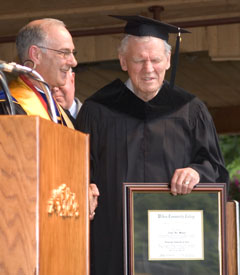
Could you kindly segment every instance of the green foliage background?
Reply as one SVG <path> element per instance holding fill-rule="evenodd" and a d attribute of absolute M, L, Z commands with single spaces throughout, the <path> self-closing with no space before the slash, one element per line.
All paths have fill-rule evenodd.
<path fill-rule="evenodd" d="M 225 162 L 225 164 L 230 176 L 229 196 L 228 200 L 235 200 L 240 201 L 240 136 L 236 135 L 223 135 L 219 137 L 220 145 L 223 155 Z"/>

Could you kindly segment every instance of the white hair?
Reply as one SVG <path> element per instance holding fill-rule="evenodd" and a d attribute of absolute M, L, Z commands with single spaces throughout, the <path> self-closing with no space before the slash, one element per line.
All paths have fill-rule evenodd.
<path fill-rule="evenodd" d="M 147 41 L 152 37 L 150 36 L 143 36 L 139 37 L 139 36 L 130 35 L 128 34 L 121 40 L 120 45 L 118 49 L 118 53 L 122 55 L 124 55 L 127 51 L 128 46 L 130 37 L 131 38 L 133 38 L 138 41 L 140 40 L 143 41 Z M 166 42 L 168 41 L 162 40 L 164 43 L 165 50 L 165 54 L 168 55 L 171 53 L 171 45 L 170 45 Z"/>

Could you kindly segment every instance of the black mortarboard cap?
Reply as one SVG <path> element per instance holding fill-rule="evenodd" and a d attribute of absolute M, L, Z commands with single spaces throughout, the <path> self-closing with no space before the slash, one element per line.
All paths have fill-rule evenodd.
<path fill-rule="evenodd" d="M 175 79 L 177 63 L 178 62 L 178 58 L 180 39 L 180 34 L 183 33 L 188 33 L 190 32 L 186 30 L 176 26 L 169 24 L 150 18 L 138 15 L 127 16 L 111 15 L 109 16 L 114 17 L 121 20 L 127 21 L 127 23 L 124 29 L 124 33 L 136 36 L 151 36 L 159 38 L 163 40 L 168 41 L 169 35 L 169 33 L 174 33 L 178 34 L 177 37 L 175 51 L 173 59 L 173 62 L 171 75 L 170 86 L 173 87 Z"/>

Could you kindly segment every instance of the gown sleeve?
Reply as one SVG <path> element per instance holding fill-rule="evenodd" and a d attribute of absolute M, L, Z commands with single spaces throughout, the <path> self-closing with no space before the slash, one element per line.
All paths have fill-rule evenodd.
<path fill-rule="evenodd" d="M 90 149 L 91 147 L 90 153 L 91 151 L 90 160 L 90 179 L 92 183 L 94 183 L 96 177 L 95 173 L 98 162 L 97 158 L 97 154 L 94 152 L 97 152 L 98 131 L 98 127 L 99 123 L 97 122 L 97 118 L 91 111 L 91 103 L 89 107 L 89 103 L 84 103 L 81 108 L 76 119 L 76 121 L 75 125 L 76 129 L 84 133 L 89 134 L 90 134 Z"/>
<path fill-rule="evenodd" d="M 190 124 L 192 129 L 193 141 L 193 150 L 192 161 L 189 166 L 199 172 L 200 178 L 200 182 L 214 182 L 229 183 L 229 177 L 228 172 L 225 167 L 224 160 L 220 148 L 218 138 L 213 120 L 205 104 L 200 101 L 198 101 L 194 108 L 190 109 Z"/>

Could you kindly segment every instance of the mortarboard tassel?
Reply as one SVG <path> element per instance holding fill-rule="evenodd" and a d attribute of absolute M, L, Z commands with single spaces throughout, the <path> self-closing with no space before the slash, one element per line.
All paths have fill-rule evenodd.
<path fill-rule="evenodd" d="M 173 63 L 171 72 L 170 85 L 171 90 L 174 86 L 175 79 L 176 75 L 177 66 L 178 62 L 178 58 L 179 52 L 181 35 L 180 28 L 177 29 L 179 30 L 176 40 L 175 52 L 173 58 Z"/>

